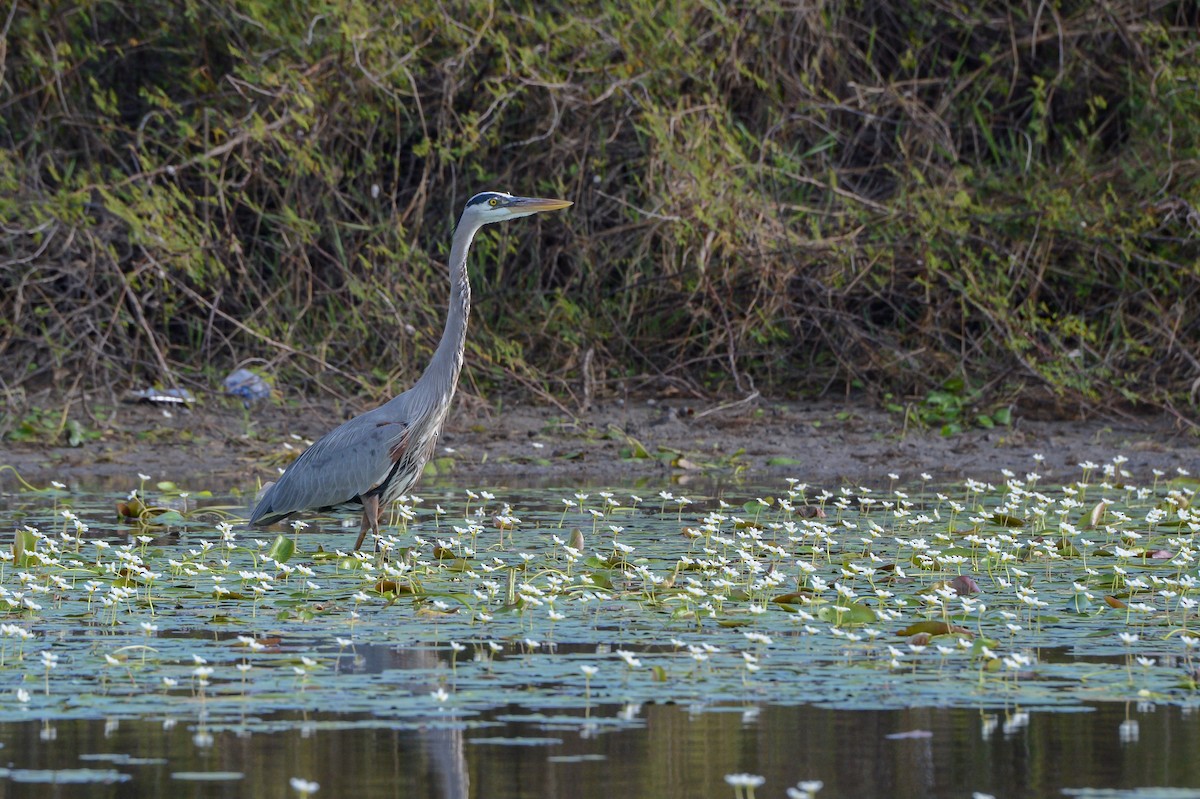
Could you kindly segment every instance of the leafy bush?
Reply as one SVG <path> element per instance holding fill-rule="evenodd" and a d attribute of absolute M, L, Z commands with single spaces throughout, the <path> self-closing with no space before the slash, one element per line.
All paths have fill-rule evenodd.
<path fill-rule="evenodd" d="M 476 296 L 467 372 L 476 393 L 514 385 L 568 397 L 594 378 L 600 392 L 669 387 L 691 392 L 798 394 L 857 387 L 919 399 L 951 379 L 983 387 L 987 396 L 1093 407 L 1126 401 L 1194 413 L 1200 366 L 1200 94 L 1200 13 L 1193 4 L 1158 0 L 1032 4 L 837 0 L 819 5 L 594 3 L 563 9 L 530 3 L 213 0 L 17 2 L 7 27 L 0 134 L 0 374 L 9 393 L 46 386 L 117 389 L 158 381 L 208 382 L 233 366 L 255 361 L 300 390 L 394 393 L 416 377 L 442 329 L 448 235 L 465 199 L 486 187 L 575 199 L 571 212 L 485 232 L 470 263 Z"/>

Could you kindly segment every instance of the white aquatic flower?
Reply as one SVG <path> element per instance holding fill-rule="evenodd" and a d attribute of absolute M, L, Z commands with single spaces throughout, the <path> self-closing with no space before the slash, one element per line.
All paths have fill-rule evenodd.
<path fill-rule="evenodd" d="M 736 788 L 757 788 L 762 786 L 765 782 L 765 777 L 746 773 L 739 773 L 735 774 L 727 774 L 724 778 L 727 784 Z"/>
<path fill-rule="evenodd" d="M 314 781 L 310 781 L 297 777 L 292 777 L 289 782 L 291 788 L 303 796 L 307 796 L 316 793 L 319 789 L 319 783 Z"/>
<path fill-rule="evenodd" d="M 823 788 L 823 781 L 818 780 L 800 781 L 795 787 L 789 787 L 786 792 L 788 799 L 813 799 L 814 795 Z"/>

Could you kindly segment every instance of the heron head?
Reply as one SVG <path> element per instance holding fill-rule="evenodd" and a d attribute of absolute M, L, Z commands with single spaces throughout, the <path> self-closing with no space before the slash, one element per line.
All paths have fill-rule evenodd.
<path fill-rule="evenodd" d="M 464 220 L 469 220 L 481 225 L 522 217 L 542 212 L 562 209 L 572 205 L 572 201 L 515 196 L 502 192 L 487 191 L 477 194 L 468 201 L 463 213 Z"/>

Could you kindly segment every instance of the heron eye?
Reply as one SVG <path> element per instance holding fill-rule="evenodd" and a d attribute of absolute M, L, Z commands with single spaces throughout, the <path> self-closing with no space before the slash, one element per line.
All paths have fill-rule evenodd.
<path fill-rule="evenodd" d="M 489 201 L 489 205 L 493 207 L 497 206 L 498 202 L 497 198 L 491 198 Z"/>

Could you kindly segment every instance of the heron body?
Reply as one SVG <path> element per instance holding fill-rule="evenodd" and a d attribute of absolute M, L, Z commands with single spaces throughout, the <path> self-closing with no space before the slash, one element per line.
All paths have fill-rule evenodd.
<path fill-rule="evenodd" d="M 319 439 L 288 467 L 279 480 L 267 488 L 251 514 L 250 524 L 262 526 L 275 523 L 297 512 L 361 505 L 364 513 L 355 549 L 360 548 L 368 530 L 377 535 L 380 510 L 413 488 L 435 446 L 449 410 L 463 362 L 471 295 L 465 262 L 473 236 L 484 225 L 567 207 L 573 203 L 562 200 L 516 197 L 500 192 L 484 192 L 469 199 L 454 233 L 449 264 L 451 292 L 447 320 L 443 335 L 425 372 L 411 388 L 381 406 L 349 420 Z"/>

